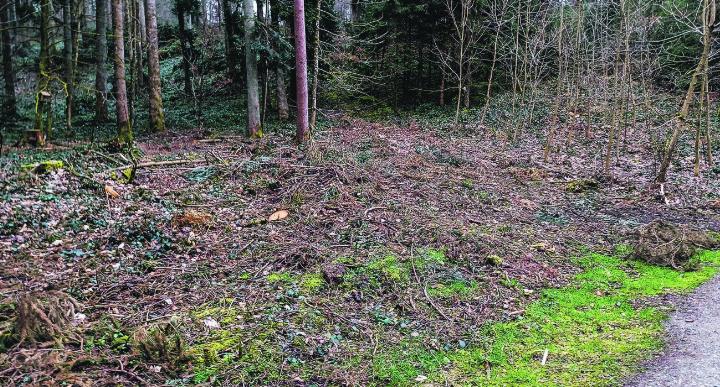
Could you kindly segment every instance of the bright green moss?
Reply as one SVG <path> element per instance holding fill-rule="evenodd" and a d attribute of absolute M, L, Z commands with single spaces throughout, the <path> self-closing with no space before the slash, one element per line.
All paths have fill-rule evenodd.
<path fill-rule="evenodd" d="M 388 255 L 381 258 L 374 259 L 366 265 L 366 269 L 373 274 L 384 277 L 384 279 L 396 282 L 404 283 L 409 280 L 409 270 L 404 264 L 400 262 L 396 256 L 392 255 Z"/>
<path fill-rule="evenodd" d="M 271 273 L 267 275 L 266 280 L 270 283 L 289 283 L 293 281 L 294 279 L 292 275 L 290 273 L 286 272 L 278 272 L 276 273 Z"/>
<path fill-rule="evenodd" d="M 312 294 L 312 293 L 316 293 L 325 285 L 325 281 L 322 274 L 318 273 L 308 273 L 301 276 L 300 281 L 300 287 L 304 292 Z"/>
<path fill-rule="evenodd" d="M 395 347 L 385 349 L 374 359 L 373 368 L 376 385 L 414 385 L 418 376 L 428 377 L 427 381 L 439 384 L 496 386 L 517 385 L 540 386 L 565 385 L 615 385 L 621 383 L 622 378 L 636 370 L 638 363 L 658 350 L 662 346 L 663 321 L 665 314 L 653 308 L 633 308 L 633 300 L 661 294 L 689 292 L 713 276 L 720 261 L 720 252 L 706 252 L 699 255 L 699 260 L 705 264 L 700 270 L 693 272 L 679 272 L 638 262 L 629 262 L 618 258 L 594 254 L 588 255 L 577 261 L 584 271 L 566 288 L 545 290 L 539 299 L 528 306 L 524 315 L 514 321 L 489 324 L 474 334 L 473 345 L 467 348 L 443 351 L 425 349 L 421 342 L 407 341 Z M 548 353 L 547 362 L 543 367 L 541 360 L 546 349 Z"/>

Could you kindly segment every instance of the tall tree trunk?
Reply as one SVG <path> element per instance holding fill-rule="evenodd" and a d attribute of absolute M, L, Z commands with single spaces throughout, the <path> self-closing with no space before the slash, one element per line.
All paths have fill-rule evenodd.
<path fill-rule="evenodd" d="M 305 28 L 304 0 L 294 0 L 294 24 L 295 46 L 296 76 L 297 124 L 296 140 L 301 143 L 309 139 L 308 94 L 307 67 L 306 37 Z"/>
<path fill-rule="evenodd" d="M 64 70 L 64 78 L 66 98 L 65 117 L 66 115 L 66 128 L 72 128 L 73 94 L 73 64 L 74 60 L 73 53 L 73 36 L 72 29 L 73 25 L 72 21 L 72 0 L 64 0 L 62 12 L 63 12 L 63 32 L 64 40 L 63 48 Z"/>
<path fill-rule="evenodd" d="M 161 85 L 159 55 L 159 47 L 157 27 L 156 0 L 146 0 L 146 4 L 145 15 L 146 23 L 148 63 L 149 83 L 149 106 L 150 128 L 154 131 L 161 131 L 165 130 L 163 106 L 161 91 Z"/>
<path fill-rule="evenodd" d="M 95 118 L 96 122 L 106 122 L 108 119 L 107 94 L 107 71 L 106 67 L 107 57 L 107 36 L 106 32 L 107 26 L 107 0 L 96 0 L 96 42 L 95 51 L 96 64 L 95 87 L 96 98 L 95 111 Z"/>
<path fill-rule="evenodd" d="M 313 48 L 313 73 L 312 96 L 312 114 L 310 120 L 310 126 L 313 130 L 316 128 L 317 114 L 317 93 L 319 81 L 319 66 L 320 44 L 320 30 L 322 10 L 321 6 L 322 0 L 317 0 L 316 7 L 316 14 Z"/>
<path fill-rule="evenodd" d="M 40 48 L 38 74 L 38 85 L 36 95 L 35 121 L 34 126 L 36 137 L 36 144 L 44 147 L 46 139 L 50 137 L 52 129 L 52 118 L 51 95 L 49 91 L 50 73 L 49 65 L 50 63 L 50 29 L 52 9 L 52 4 L 51 0 L 41 0 L 40 41 Z"/>
<path fill-rule="evenodd" d="M 247 101 L 248 117 L 247 132 L 250 137 L 261 137 L 262 133 L 260 119 L 259 94 L 257 60 L 256 53 L 252 48 L 256 36 L 255 31 L 255 0 L 244 0 L 245 57 L 246 61 L 247 93 Z"/>
<path fill-rule="evenodd" d="M 237 62 L 238 54 L 234 39 L 235 39 L 235 19 L 233 15 L 230 3 L 230 0 L 220 0 L 224 17 L 225 45 L 225 53 L 228 70 L 228 75 L 234 87 L 239 88 L 240 78 L 237 67 Z M 277 12 L 273 8 L 273 13 Z"/>
<path fill-rule="evenodd" d="M 115 49 L 114 56 L 115 80 L 116 114 L 118 135 L 117 140 L 120 145 L 125 145 L 131 143 L 133 139 L 132 126 L 129 118 L 127 94 L 125 75 L 125 65 L 123 11 L 122 0 L 112 0 L 112 8 L 114 43 Z"/>
<path fill-rule="evenodd" d="M 1 40 L 3 63 L 4 95 L 4 109 L 5 117 L 15 117 L 17 113 L 16 106 L 16 98 L 15 91 L 16 79 L 12 64 L 13 50 L 11 31 L 12 23 L 10 16 L 11 0 L 2 0 L 0 3 L 0 24 L 2 25 Z"/>
<path fill-rule="evenodd" d="M 190 45 L 189 41 L 190 37 L 186 28 L 185 10 L 181 1 L 177 7 L 178 29 L 180 37 L 181 48 L 183 59 L 183 70 L 184 90 L 187 95 L 192 95 L 191 64 L 191 58 Z"/>
<path fill-rule="evenodd" d="M 276 82 L 276 92 L 277 100 L 278 118 L 283 121 L 288 119 L 289 115 L 289 108 L 287 98 L 286 73 L 282 63 L 277 63 L 275 68 Z M 277 0 L 271 0 L 270 3 L 272 24 L 277 28 L 278 32 L 285 31 L 284 27 L 280 25 L 279 12 L 279 5 Z M 275 44 L 276 39 L 273 39 L 273 44 Z"/>

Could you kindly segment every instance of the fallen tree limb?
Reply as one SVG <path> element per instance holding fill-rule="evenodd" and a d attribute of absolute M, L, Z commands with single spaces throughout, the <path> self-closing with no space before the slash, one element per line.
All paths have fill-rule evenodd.
<path fill-rule="evenodd" d="M 172 160 L 153 162 L 138 163 L 135 168 L 142 168 L 160 166 L 165 166 L 186 164 L 197 163 L 202 163 L 207 161 L 203 159 L 195 159 L 191 160 L 187 159 L 181 160 Z M 120 171 L 135 167 L 131 164 L 106 170 L 106 172 L 115 171 Z"/>

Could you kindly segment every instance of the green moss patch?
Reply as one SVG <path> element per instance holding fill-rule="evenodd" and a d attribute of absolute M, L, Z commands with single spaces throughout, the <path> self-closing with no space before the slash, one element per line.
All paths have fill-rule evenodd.
<path fill-rule="evenodd" d="M 662 322 L 667 314 L 652 307 L 636 308 L 632 302 L 647 297 L 670 293 L 687 293 L 714 276 L 720 263 L 720 252 L 705 252 L 698 257 L 703 264 L 699 271 L 681 272 L 614 257 L 592 254 L 577 260 L 584 270 L 565 288 L 544 290 L 538 300 L 529 305 L 524 315 L 514 321 L 489 324 L 473 334 L 469 347 L 446 350 L 428 350 L 420 340 L 408 340 L 396 346 L 384 350 L 374 358 L 373 370 L 376 383 L 402 386 L 424 381 L 455 385 L 613 385 L 621 383 L 622 378 L 636 370 L 637 364 L 661 348 L 663 331 Z M 547 351 L 547 357 L 544 366 L 541 361 Z"/>

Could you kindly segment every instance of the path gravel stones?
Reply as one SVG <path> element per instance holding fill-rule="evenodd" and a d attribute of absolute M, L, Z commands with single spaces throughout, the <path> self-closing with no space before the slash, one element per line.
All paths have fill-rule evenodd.
<path fill-rule="evenodd" d="M 671 317 L 666 326 L 668 337 L 668 344 L 664 353 L 648 363 L 646 371 L 632 378 L 626 385 L 627 387 L 656 386 L 680 386 L 684 387 L 699 386 L 720 387 L 720 276 L 717 276 L 690 295 Z"/>

